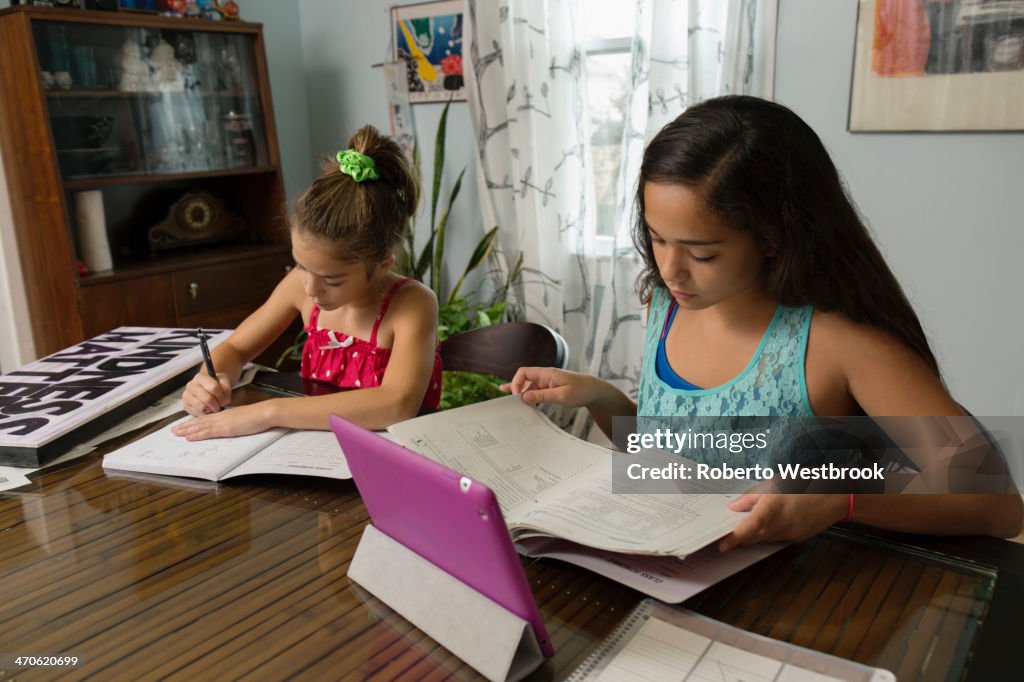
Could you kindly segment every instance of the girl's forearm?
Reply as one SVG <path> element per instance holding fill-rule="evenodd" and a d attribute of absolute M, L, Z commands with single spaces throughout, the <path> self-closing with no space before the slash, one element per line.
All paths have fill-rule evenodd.
<path fill-rule="evenodd" d="M 1021 532 L 1024 505 L 1019 494 L 948 494 L 944 495 L 924 494 L 906 494 L 902 495 L 857 495 L 852 521 L 900 532 L 951 535 L 989 535 L 999 537 L 1013 537 Z"/>
<path fill-rule="evenodd" d="M 335 413 L 367 429 L 378 430 L 416 416 L 423 399 L 422 394 L 416 396 L 408 392 L 385 386 L 346 391 L 330 395 L 272 399 L 258 403 L 258 409 L 263 410 L 267 428 L 275 427 L 324 430 L 328 429 L 328 415 Z"/>
<path fill-rule="evenodd" d="M 218 345 L 211 353 L 214 368 L 218 374 L 226 374 L 233 385 L 240 378 L 242 369 L 251 358 L 245 358 L 237 348 L 231 344 L 230 339 Z"/>

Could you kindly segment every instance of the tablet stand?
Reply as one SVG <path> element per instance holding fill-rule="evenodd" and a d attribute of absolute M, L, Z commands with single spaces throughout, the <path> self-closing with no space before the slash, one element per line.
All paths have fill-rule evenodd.
<path fill-rule="evenodd" d="M 520 680 L 541 665 L 544 659 L 529 623 L 367 523 L 349 568 L 348 577 L 360 585 L 484 676 L 495 682 Z"/>

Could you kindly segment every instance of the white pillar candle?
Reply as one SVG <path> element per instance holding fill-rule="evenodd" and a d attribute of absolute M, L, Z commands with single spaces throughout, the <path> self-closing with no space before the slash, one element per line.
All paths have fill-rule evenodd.
<path fill-rule="evenodd" d="M 80 255 L 86 266 L 93 272 L 112 270 L 112 258 L 108 241 L 102 192 L 98 190 L 80 191 L 74 195 L 75 210 L 78 227 L 80 250 Z"/>

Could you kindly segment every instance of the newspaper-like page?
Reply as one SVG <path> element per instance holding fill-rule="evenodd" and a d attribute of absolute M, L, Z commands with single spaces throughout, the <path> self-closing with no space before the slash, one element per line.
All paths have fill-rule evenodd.
<path fill-rule="evenodd" d="M 613 494 L 611 482 L 611 451 L 568 435 L 531 406 L 524 405 L 518 396 L 510 396 L 402 422 L 388 429 L 405 446 L 487 485 L 494 491 L 514 537 L 525 537 L 538 532 L 593 547 L 616 552 L 686 556 L 731 531 L 743 516 L 726 508 L 730 495 L 690 494 L 667 495 Z"/>

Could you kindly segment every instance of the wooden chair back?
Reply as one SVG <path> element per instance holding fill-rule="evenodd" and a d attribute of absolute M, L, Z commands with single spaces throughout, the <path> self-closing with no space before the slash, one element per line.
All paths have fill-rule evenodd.
<path fill-rule="evenodd" d="M 555 331 L 544 325 L 528 322 L 513 322 L 496 324 L 467 331 L 449 338 L 442 342 L 440 351 L 444 370 L 465 371 L 491 374 L 510 380 L 520 366 L 550 366 L 564 368 L 568 366 L 569 356 L 568 347 L 563 337 Z"/>

